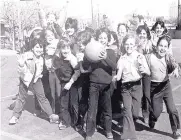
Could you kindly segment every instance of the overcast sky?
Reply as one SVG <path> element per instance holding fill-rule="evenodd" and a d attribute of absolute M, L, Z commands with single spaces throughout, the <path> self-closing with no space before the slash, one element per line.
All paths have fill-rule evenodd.
<path fill-rule="evenodd" d="M 96 13 L 99 5 L 99 9 L 100 13 L 104 13 L 111 17 L 112 18 L 120 17 L 120 18 L 129 13 L 135 10 L 139 13 L 142 14 L 149 12 L 150 15 L 157 16 L 169 16 L 169 8 L 170 6 L 174 1 L 177 5 L 177 0 L 92 0 L 94 8 L 94 13 Z M 73 16 L 90 17 L 91 19 L 91 0 L 68 0 L 69 1 L 67 11 L 68 16 Z M 65 4 L 67 0 L 40 0 L 44 5 L 50 5 L 55 8 L 60 8 Z"/>

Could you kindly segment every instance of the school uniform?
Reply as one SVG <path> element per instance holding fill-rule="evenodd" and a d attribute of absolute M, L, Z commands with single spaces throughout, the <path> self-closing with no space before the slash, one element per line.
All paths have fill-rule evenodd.
<path fill-rule="evenodd" d="M 70 112 L 69 108 L 73 109 L 74 110 L 72 107 L 70 107 L 70 102 L 78 99 L 72 97 L 74 97 L 74 96 L 69 94 L 76 94 L 77 90 L 75 88 L 74 83 L 72 86 L 69 90 L 64 89 L 64 87 L 70 80 L 72 77 L 74 82 L 76 81 L 80 73 L 75 73 L 75 69 L 72 66 L 73 61 L 77 59 L 76 58 L 72 53 L 70 56 L 71 57 L 70 60 L 64 60 L 66 59 L 62 57 L 54 59 L 54 64 L 58 67 L 55 71 L 55 72 L 57 76 L 60 81 L 61 86 L 60 101 L 60 116 L 61 120 L 67 127 L 71 125 L 71 118 L 75 118 L 72 116 L 70 118 Z M 77 111 L 79 109 L 75 109 L 76 113 Z M 77 107 L 76 107 L 74 108 L 79 108 Z"/>
<path fill-rule="evenodd" d="M 23 110 L 25 103 L 28 90 L 32 91 L 35 95 L 43 111 L 49 116 L 53 114 L 53 112 L 49 103 L 49 102 L 45 96 L 43 86 L 41 81 L 43 68 L 43 59 L 42 57 L 38 58 L 38 59 L 34 57 L 33 59 L 28 59 L 24 65 L 25 66 L 18 66 L 19 70 L 20 78 L 19 93 L 18 97 L 16 101 L 16 104 L 13 111 L 13 116 L 16 116 L 14 117 L 19 118 Z M 32 54 L 32 52 L 26 52 L 24 55 Z M 23 59 L 23 58 L 24 57 L 20 58 Z"/>
<path fill-rule="evenodd" d="M 156 55 L 155 53 L 154 53 L 150 55 L 149 62 L 151 74 L 151 103 L 152 109 L 150 113 L 149 119 L 149 123 L 150 127 L 154 127 L 154 125 L 160 115 L 162 111 L 163 105 L 163 101 L 165 102 L 169 116 L 171 127 L 173 132 L 175 132 L 180 128 L 180 124 L 178 112 L 175 106 L 173 98 L 171 86 L 168 73 L 169 74 L 173 72 L 172 71 L 177 67 L 177 65 L 170 56 L 169 59 L 167 54 L 163 59 L 159 59 Z"/>
<path fill-rule="evenodd" d="M 133 119 L 137 119 L 139 116 L 139 111 L 141 103 L 142 94 L 142 90 L 141 81 L 142 75 L 139 71 L 138 67 L 137 58 L 138 56 L 142 56 L 144 58 L 143 61 L 143 66 L 148 67 L 146 63 L 146 60 L 142 54 L 137 52 L 138 51 L 134 51 L 132 54 L 132 58 L 131 59 L 126 55 L 128 54 L 123 55 L 118 61 L 117 67 L 118 69 L 118 73 L 120 68 L 122 69 L 122 81 L 121 92 L 123 100 L 123 107 L 124 105 L 123 112 L 123 131 L 121 137 L 121 139 L 136 139 L 135 127 Z"/>
<path fill-rule="evenodd" d="M 89 76 L 90 80 L 89 95 L 88 107 L 87 116 L 86 129 L 86 133 L 87 137 L 91 137 L 94 134 L 96 126 L 96 119 L 98 107 L 98 105 L 101 107 L 102 115 L 101 121 L 102 125 L 106 132 L 106 133 L 110 133 L 112 130 L 112 115 L 111 98 L 112 90 L 110 87 L 110 85 L 112 81 L 112 71 L 115 70 L 116 70 L 116 58 L 113 50 L 107 50 L 107 57 L 106 59 L 96 63 L 91 63 L 85 60 L 83 64 L 84 68 L 86 64 L 91 67 L 92 71 L 91 71 Z M 98 102 L 99 100 L 99 104 Z"/>

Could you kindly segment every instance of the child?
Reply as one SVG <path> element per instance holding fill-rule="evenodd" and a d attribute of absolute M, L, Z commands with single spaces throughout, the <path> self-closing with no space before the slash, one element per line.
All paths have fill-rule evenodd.
<path fill-rule="evenodd" d="M 13 112 L 13 117 L 10 119 L 9 124 L 12 125 L 16 124 L 23 110 L 25 103 L 25 101 L 28 90 L 30 90 L 34 93 L 37 98 L 40 105 L 42 109 L 48 116 L 50 120 L 50 122 L 55 122 L 59 120 L 59 118 L 57 115 L 53 114 L 53 112 L 49 103 L 46 97 L 45 96 L 44 91 L 41 80 L 43 68 L 43 59 L 41 56 L 43 52 L 43 47 L 40 39 L 33 39 L 35 40 L 31 40 L 31 50 L 22 55 L 18 62 L 19 64 L 20 81 L 19 90 L 19 94 L 17 100 L 16 98 L 16 103 Z"/>
<path fill-rule="evenodd" d="M 75 93 L 70 91 L 76 91 L 73 84 L 76 81 L 80 74 L 80 72 L 78 68 L 78 65 L 76 57 L 71 53 L 70 45 L 70 41 L 68 39 L 64 38 L 58 43 L 58 47 L 60 48 L 60 59 L 59 57 L 55 58 L 53 63 L 56 69 L 55 71 L 57 76 L 60 81 L 61 85 L 60 102 L 60 120 L 59 129 L 61 130 L 66 128 L 70 126 L 71 124 L 71 119 L 69 109 L 69 98 L 70 94 L 74 94 Z"/>
<path fill-rule="evenodd" d="M 123 40 L 123 44 L 126 52 L 125 55 L 121 56 L 119 60 L 118 59 L 117 67 L 118 71 L 116 76 L 113 78 L 116 78 L 118 82 L 121 78 L 122 80 L 121 93 L 122 94 L 124 110 L 123 111 L 124 116 L 123 117 L 123 132 L 121 136 L 121 139 L 136 139 L 135 128 L 133 118 L 133 116 L 135 120 L 138 119 L 139 115 L 139 111 L 141 103 L 142 94 L 142 90 L 141 83 L 142 74 L 146 74 L 149 75 L 150 73 L 145 57 L 140 53 L 135 50 L 137 49 L 136 42 L 136 37 L 133 35 L 126 35 L 124 39 Z"/>
<path fill-rule="evenodd" d="M 84 67 L 86 64 L 91 67 L 91 71 L 89 75 L 90 80 L 89 93 L 89 98 L 88 105 L 89 105 L 87 114 L 86 131 L 86 140 L 91 139 L 91 138 L 95 131 L 96 127 L 96 119 L 98 107 L 98 103 L 99 104 L 99 108 L 101 108 L 101 113 L 102 117 L 101 123 L 102 123 L 106 133 L 106 136 L 109 140 L 113 138 L 112 131 L 112 115 L 111 98 L 112 90 L 110 87 L 110 85 L 112 81 L 112 71 L 116 69 L 116 58 L 113 50 L 110 49 L 106 50 L 108 41 L 110 40 L 110 36 L 107 29 L 104 28 L 97 31 L 96 38 L 97 39 L 103 44 L 104 44 L 105 48 L 106 51 L 101 52 L 100 57 L 99 55 L 100 61 L 96 63 L 92 63 L 85 60 L 83 64 Z M 93 46 L 95 41 L 93 38 L 90 43 L 92 43 Z"/>
<path fill-rule="evenodd" d="M 136 29 L 136 33 L 139 38 L 138 52 L 142 53 L 144 55 L 148 54 L 152 52 L 152 42 L 150 41 L 151 37 L 151 35 L 148 27 L 146 26 L 148 25 L 141 25 Z M 143 75 L 142 80 L 143 95 L 142 102 L 142 113 L 144 118 L 144 122 L 147 124 L 148 124 L 149 112 L 151 100 L 150 99 L 150 76 L 146 75 Z"/>
<path fill-rule="evenodd" d="M 59 109 L 57 108 L 55 108 L 56 103 L 57 99 L 59 101 L 60 95 L 61 85 L 60 87 L 60 82 L 55 73 L 55 69 L 53 65 L 52 64 L 54 58 L 55 60 L 55 56 L 58 55 L 59 51 L 57 47 L 58 41 L 60 40 L 56 39 L 55 38 L 55 37 L 52 31 L 50 30 L 45 30 L 45 37 L 47 44 L 46 49 L 46 53 L 44 57 L 46 69 L 48 70 L 49 74 L 49 79 L 48 77 L 50 87 L 52 100 L 51 101 L 51 106 L 53 110 L 54 114 L 55 112 L 59 113 Z M 59 107 L 59 102 L 58 104 Z"/>
<path fill-rule="evenodd" d="M 92 35 L 93 33 L 89 30 L 85 29 L 85 30 L 78 33 L 77 38 L 77 43 L 79 46 L 79 53 L 76 54 L 77 59 L 78 61 L 81 74 L 79 78 L 77 86 L 78 86 L 78 90 L 80 91 L 80 97 L 76 97 L 79 98 L 78 104 L 79 104 L 78 114 L 78 118 L 77 123 L 74 130 L 79 131 L 83 129 L 85 116 L 88 108 L 88 101 L 89 83 L 89 74 L 90 70 L 84 70 L 83 66 L 82 65 L 84 58 L 84 51 L 87 44 L 91 41 Z"/>
<path fill-rule="evenodd" d="M 164 36 L 160 37 L 157 43 L 157 51 L 146 57 L 150 68 L 151 74 L 151 104 L 153 109 L 150 113 L 149 120 L 149 124 L 150 128 L 154 128 L 154 126 L 160 115 L 161 114 L 163 101 L 165 102 L 169 116 L 169 117 L 174 139 L 178 139 L 181 138 L 181 135 L 176 130 L 180 128 L 180 124 L 178 112 L 176 109 L 173 99 L 171 85 L 169 79 L 169 74 L 173 72 L 173 74 L 177 77 L 179 76 L 178 71 L 178 63 L 177 65 L 171 55 L 166 52 L 168 52 L 171 39 L 167 36 Z"/>

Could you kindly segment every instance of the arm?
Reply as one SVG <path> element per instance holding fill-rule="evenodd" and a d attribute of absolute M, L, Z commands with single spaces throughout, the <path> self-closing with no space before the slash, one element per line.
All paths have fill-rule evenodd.
<path fill-rule="evenodd" d="M 121 57 L 118 61 L 117 66 L 118 72 L 117 70 L 117 75 L 116 76 L 118 82 L 122 77 L 123 69 L 123 67 L 124 67 L 122 58 Z"/>
<path fill-rule="evenodd" d="M 116 58 L 115 54 L 113 50 L 109 50 L 107 53 L 107 55 L 106 59 L 103 60 L 108 64 L 106 65 L 108 65 L 114 70 L 116 70 Z"/>

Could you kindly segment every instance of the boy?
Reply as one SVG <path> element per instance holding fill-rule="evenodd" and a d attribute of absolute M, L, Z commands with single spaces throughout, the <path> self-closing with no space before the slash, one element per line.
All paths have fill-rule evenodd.
<path fill-rule="evenodd" d="M 120 58 L 118 61 L 117 67 L 118 71 L 116 76 L 112 79 L 116 78 L 118 82 L 121 78 L 122 80 L 121 93 L 122 94 L 123 102 L 123 107 L 124 105 L 123 112 L 124 116 L 123 117 L 123 132 L 121 136 L 121 140 L 132 139 L 136 139 L 134 120 L 138 119 L 139 115 L 139 111 L 141 103 L 142 94 L 142 90 L 141 83 L 142 74 L 146 74 L 149 75 L 150 73 L 145 57 L 140 53 L 139 53 L 135 50 L 137 49 L 136 42 L 136 37 L 133 35 L 126 35 L 123 40 L 123 45 L 126 53 L 122 56 Z"/>
<path fill-rule="evenodd" d="M 57 76 L 60 81 L 61 85 L 60 102 L 60 115 L 61 121 L 60 119 L 59 129 L 62 130 L 70 126 L 71 124 L 71 119 L 69 109 L 69 98 L 70 94 L 77 94 L 71 91 L 76 91 L 76 89 L 74 87 L 74 82 L 76 81 L 80 74 L 80 72 L 78 68 L 78 63 L 76 58 L 71 52 L 70 45 L 71 45 L 69 40 L 65 38 L 64 38 L 58 43 L 58 47 L 60 48 L 60 59 L 58 56 L 55 60 L 54 58 L 54 62 L 53 62 L 56 69 L 55 71 Z"/>
<path fill-rule="evenodd" d="M 109 140 L 113 138 L 112 131 L 112 115 L 111 98 L 111 94 L 112 90 L 110 87 L 110 85 L 112 81 L 112 71 L 116 69 L 116 57 L 113 50 L 106 50 L 106 48 L 105 47 L 105 51 L 101 52 L 100 57 L 99 55 L 100 61 L 96 63 L 92 63 L 88 61 L 83 61 L 83 66 L 86 70 L 85 65 L 86 65 L 91 67 L 91 71 L 89 74 L 90 81 L 89 90 L 89 96 L 87 117 L 86 128 L 86 140 L 90 140 L 95 131 L 96 127 L 96 119 L 98 107 L 98 103 L 100 105 L 102 113 L 102 117 L 103 127 L 105 128 L 106 136 Z M 103 45 L 98 42 L 93 39 L 92 39 L 89 45 Z"/>
<path fill-rule="evenodd" d="M 178 68 L 179 70 L 178 64 L 176 64 L 171 54 L 170 56 L 168 52 L 169 50 L 169 46 L 171 41 L 170 37 L 166 36 L 161 36 L 163 37 L 160 37 L 157 43 L 157 51 L 149 56 L 147 56 L 147 60 L 150 68 L 151 74 L 151 105 L 152 109 L 150 113 L 149 120 L 149 124 L 150 128 L 154 128 L 156 122 L 162 111 L 162 104 L 164 99 L 165 104 L 166 104 L 169 115 L 170 122 L 173 133 L 173 139 L 177 139 L 181 138 L 181 136 L 178 132 L 177 129 L 181 128 L 180 127 L 180 123 L 179 119 L 178 112 L 176 109 L 173 99 L 171 85 L 169 79 L 169 74 L 174 73 L 172 74 L 179 78 Z"/>
<path fill-rule="evenodd" d="M 19 63 L 18 67 L 19 67 L 20 78 L 19 93 L 18 97 L 16 100 L 15 106 L 13 112 L 13 117 L 10 119 L 9 124 L 12 125 L 16 124 L 23 110 L 24 104 L 25 106 L 25 101 L 28 90 L 30 90 L 35 94 L 42 109 L 48 116 L 50 120 L 50 122 L 55 122 L 59 120 L 59 119 L 58 115 L 53 114 L 53 112 L 49 103 L 46 97 L 45 96 L 43 86 L 41 80 L 43 68 L 43 59 L 41 56 L 43 52 L 43 48 L 42 44 L 40 40 L 34 39 L 33 41 L 32 39 L 30 44 L 31 50 L 22 55 L 18 62 Z"/>

